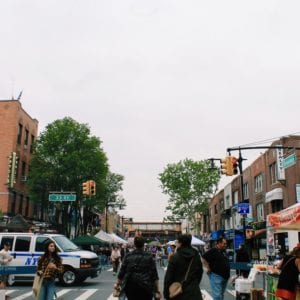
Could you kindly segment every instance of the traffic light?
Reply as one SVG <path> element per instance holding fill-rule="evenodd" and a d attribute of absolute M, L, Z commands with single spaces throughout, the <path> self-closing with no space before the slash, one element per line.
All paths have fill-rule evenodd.
<path fill-rule="evenodd" d="M 82 194 L 85 195 L 90 195 L 90 181 L 85 181 L 87 182 L 83 182 L 82 185 Z"/>
<path fill-rule="evenodd" d="M 238 159 L 235 157 L 230 157 L 231 161 L 232 168 L 232 172 L 233 174 L 231 175 L 235 175 L 238 174 Z"/>
<path fill-rule="evenodd" d="M 221 160 L 221 174 L 223 174 L 227 176 L 231 176 L 232 174 L 232 167 L 231 163 L 230 156 L 226 156 L 225 158 Z"/>
<path fill-rule="evenodd" d="M 90 180 L 90 194 L 91 196 L 95 196 L 96 194 L 96 182 L 92 180 Z"/>

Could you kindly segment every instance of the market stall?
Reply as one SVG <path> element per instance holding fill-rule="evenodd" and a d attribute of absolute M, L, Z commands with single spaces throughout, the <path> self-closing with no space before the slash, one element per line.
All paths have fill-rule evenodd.
<path fill-rule="evenodd" d="M 267 216 L 267 253 L 271 263 L 273 260 L 273 265 L 269 266 L 266 279 L 267 281 L 267 299 L 276 300 L 275 293 L 277 286 L 279 274 L 279 270 L 276 268 L 276 264 L 281 257 L 291 251 L 299 242 L 300 237 L 299 233 L 300 229 L 300 203 L 298 203 L 276 213 L 271 214 Z M 300 297 L 300 292 L 298 288 L 298 297 Z"/>

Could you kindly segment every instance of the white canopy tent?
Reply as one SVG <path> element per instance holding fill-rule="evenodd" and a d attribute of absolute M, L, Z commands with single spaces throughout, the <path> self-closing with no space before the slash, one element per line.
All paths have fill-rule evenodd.
<path fill-rule="evenodd" d="M 205 242 L 201 240 L 194 236 L 192 236 L 192 238 L 191 245 L 196 246 L 204 246 L 205 244 Z M 169 245 L 176 245 L 176 240 L 172 241 L 170 241 L 166 244 Z"/>
<path fill-rule="evenodd" d="M 110 243 L 114 243 L 114 241 L 113 237 L 109 234 L 105 232 L 102 230 L 100 230 L 96 235 L 95 233 L 95 237 L 96 237 L 106 242 Z"/>
<path fill-rule="evenodd" d="M 194 236 L 192 236 L 192 240 L 191 244 L 195 246 L 204 246 L 205 244 L 205 242 L 199 239 Z"/>
<path fill-rule="evenodd" d="M 123 244 L 128 244 L 128 242 L 115 234 L 116 233 L 110 233 L 112 234 L 108 234 L 113 238 L 114 243 Z"/>

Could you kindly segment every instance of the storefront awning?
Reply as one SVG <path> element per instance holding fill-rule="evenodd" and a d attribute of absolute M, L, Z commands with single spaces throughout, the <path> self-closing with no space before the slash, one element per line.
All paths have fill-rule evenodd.
<path fill-rule="evenodd" d="M 267 216 L 268 224 L 268 225 L 273 227 L 277 229 L 298 230 L 300 230 L 300 203 L 298 203 L 294 205 L 276 213 L 271 214 Z"/>
<path fill-rule="evenodd" d="M 282 188 L 278 188 L 274 189 L 266 193 L 265 198 L 265 202 L 268 203 L 274 200 L 283 200 L 283 192 Z"/>

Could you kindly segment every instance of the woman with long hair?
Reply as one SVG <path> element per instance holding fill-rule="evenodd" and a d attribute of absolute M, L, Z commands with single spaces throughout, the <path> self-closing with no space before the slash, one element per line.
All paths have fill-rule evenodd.
<path fill-rule="evenodd" d="M 296 300 L 296 286 L 298 282 L 298 277 L 300 270 L 300 247 L 296 246 L 290 254 L 285 257 L 279 266 L 279 268 L 281 271 L 276 292 L 276 296 L 280 299 L 289 300 Z"/>
<path fill-rule="evenodd" d="M 53 300 L 55 292 L 55 280 L 58 275 L 63 272 L 63 268 L 61 260 L 57 252 L 57 248 L 54 242 L 50 241 L 52 242 L 47 243 L 45 248 L 45 252 L 40 258 L 38 262 L 37 271 L 38 273 L 43 275 L 43 281 L 40 293 L 40 297 L 39 300 Z"/>

